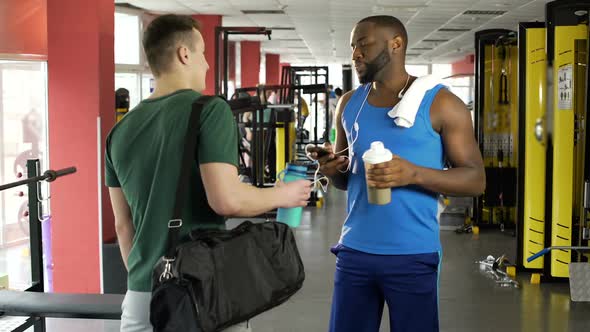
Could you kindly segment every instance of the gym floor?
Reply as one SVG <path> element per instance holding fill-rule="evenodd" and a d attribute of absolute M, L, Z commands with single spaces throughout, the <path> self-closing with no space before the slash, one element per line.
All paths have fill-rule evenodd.
<path fill-rule="evenodd" d="M 519 273 L 520 289 L 500 287 L 480 272 L 476 261 L 484 258 L 488 255 L 498 256 L 505 253 L 514 262 L 516 239 L 502 232 L 489 230 L 479 235 L 467 234 L 458 235 L 451 231 L 441 231 L 444 253 L 440 286 L 440 318 L 441 332 L 495 331 L 550 332 L 574 332 L 590 331 L 590 303 L 571 302 L 569 296 L 568 282 L 537 285 L 530 285 L 530 274 Z M 329 319 L 335 258 L 328 250 L 338 240 L 345 213 L 344 207 L 345 193 L 333 191 L 329 195 L 323 209 L 306 209 L 301 227 L 296 230 L 299 248 L 305 265 L 307 278 L 302 290 L 285 304 L 252 320 L 253 332 L 315 332 L 326 331 Z M 96 321 L 67 319 L 48 319 L 47 332 L 75 331 L 96 332 L 118 332 L 119 321 Z M 380 331 L 390 331 L 386 307 Z"/>

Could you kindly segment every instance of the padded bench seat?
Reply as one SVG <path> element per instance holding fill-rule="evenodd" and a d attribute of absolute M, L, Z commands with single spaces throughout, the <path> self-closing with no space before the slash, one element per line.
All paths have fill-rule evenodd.
<path fill-rule="evenodd" d="M 45 293 L 22 291 L 0 290 L 0 314 L 11 316 L 26 316 L 41 317 L 64 318 L 108 319 L 119 320 L 121 317 L 121 306 L 124 296 L 119 294 L 75 294 Z"/>

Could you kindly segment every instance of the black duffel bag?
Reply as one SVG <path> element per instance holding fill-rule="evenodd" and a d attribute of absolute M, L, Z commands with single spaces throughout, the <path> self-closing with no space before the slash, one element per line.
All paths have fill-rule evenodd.
<path fill-rule="evenodd" d="M 231 230 L 195 230 L 190 233 L 190 241 L 178 244 L 178 235 L 181 225 L 182 197 L 186 191 L 191 165 L 194 161 L 194 157 L 200 112 L 212 97 L 200 97 L 193 105 L 186 141 L 173 216 L 168 225 L 168 250 L 153 270 L 153 283 L 150 310 L 150 320 L 155 332 L 216 332 L 245 321 L 286 301 L 302 287 L 305 276 L 304 269 L 293 234 L 288 225 L 278 222 L 253 223 L 248 221 Z"/>

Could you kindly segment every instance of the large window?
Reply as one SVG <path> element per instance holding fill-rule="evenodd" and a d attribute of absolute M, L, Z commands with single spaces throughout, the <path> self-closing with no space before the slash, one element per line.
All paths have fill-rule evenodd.
<path fill-rule="evenodd" d="M 424 76 L 429 74 L 429 70 L 430 70 L 428 65 L 406 65 L 406 70 L 409 74 L 413 76 L 418 77 Z"/>
<path fill-rule="evenodd" d="M 448 77 L 452 75 L 452 65 L 450 64 L 432 64 L 432 74 L 438 77 L 444 78 Z"/>
<path fill-rule="evenodd" d="M 119 64 L 140 65 L 140 33 L 141 35 L 140 26 L 140 18 L 138 15 L 116 12 L 115 15 L 115 63 Z"/>
<path fill-rule="evenodd" d="M 142 99 L 145 99 L 149 97 L 153 92 L 155 88 L 155 81 L 153 76 L 154 75 L 145 73 L 141 75 L 141 93 Z"/>
<path fill-rule="evenodd" d="M 343 74 L 342 65 L 340 64 L 330 64 L 329 66 L 328 64 L 329 70 L 329 84 L 333 85 L 334 89 L 337 88 L 342 88 L 343 86 Z M 354 71 L 352 75 L 355 75 Z"/>
<path fill-rule="evenodd" d="M 130 109 L 131 109 L 138 105 L 141 100 L 148 98 L 152 94 L 155 87 L 154 79 L 151 73 L 143 73 L 132 71 L 119 71 L 115 73 L 115 89 L 124 88 L 129 91 L 130 99 Z"/>
<path fill-rule="evenodd" d="M 16 61 L 0 60 L 0 184 L 10 183 L 26 177 L 26 159 L 40 159 L 42 170 L 48 169 L 47 93 L 47 76 L 46 63 L 38 61 Z M 7 286 L 12 289 L 23 290 L 31 286 L 29 231 L 27 186 L 22 186 L 0 192 L 0 286 Z M 45 185 L 43 192 L 47 192 Z"/>
<path fill-rule="evenodd" d="M 446 80 L 448 82 L 450 90 L 460 98 L 465 104 L 469 104 L 473 102 L 474 96 L 474 76 L 469 76 L 451 77 Z"/>
<path fill-rule="evenodd" d="M 439 77 L 444 78 L 445 83 L 449 86 L 450 91 L 457 95 L 466 105 L 472 102 L 474 97 L 474 86 L 473 75 L 466 75 L 452 76 L 452 64 L 432 64 L 432 70 L 433 74 Z"/>
<path fill-rule="evenodd" d="M 140 77 L 139 73 L 127 72 L 115 72 L 115 90 L 120 88 L 124 88 L 129 91 L 130 101 L 130 108 L 135 107 L 140 101 L 141 95 L 140 88 L 141 90 Z"/>
<path fill-rule="evenodd" d="M 154 86 L 153 77 L 145 60 L 140 42 L 142 33 L 142 26 L 141 13 L 137 11 L 125 9 L 117 8 L 115 16 L 115 89 L 124 88 L 129 91 L 130 101 L 130 109 L 133 109 L 140 101 L 149 97 L 153 91 Z"/>

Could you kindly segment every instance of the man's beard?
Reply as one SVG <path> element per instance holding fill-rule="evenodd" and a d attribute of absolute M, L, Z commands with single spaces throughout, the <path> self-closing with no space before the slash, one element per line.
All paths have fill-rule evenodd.
<path fill-rule="evenodd" d="M 365 71 L 363 75 L 359 77 L 359 83 L 364 84 L 369 83 L 374 81 L 376 76 L 384 67 L 388 65 L 391 60 L 387 47 L 384 47 L 383 51 L 378 54 L 371 62 L 365 62 Z"/>

